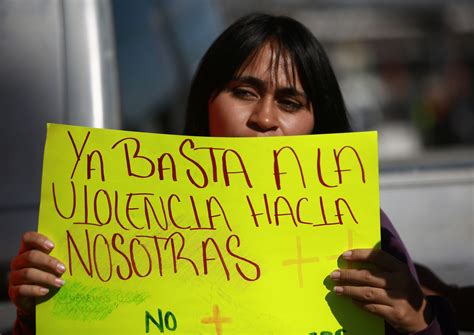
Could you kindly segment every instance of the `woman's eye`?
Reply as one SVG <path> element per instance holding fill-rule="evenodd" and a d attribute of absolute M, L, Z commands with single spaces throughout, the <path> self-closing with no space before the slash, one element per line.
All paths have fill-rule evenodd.
<path fill-rule="evenodd" d="M 287 111 L 291 112 L 295 112 L 298 111 L 303 108 L 303 104 L 297 101 L 290 99 L 280 99 L 278 102 L 281 107 Z"/>
<path fill-rule="evenodd" d="M 238 98 L 245 99 L 253 99 L 257 97 L 257 95 L 252 91 L 248 89 L 242 88 L 233 88 L 231 91 L 232 95 Z"/>

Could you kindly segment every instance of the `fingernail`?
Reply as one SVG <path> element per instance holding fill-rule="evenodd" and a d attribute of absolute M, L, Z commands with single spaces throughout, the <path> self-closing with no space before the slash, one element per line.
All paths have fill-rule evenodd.
<path fill-rule="evenodd" d="M 340 278 L 341 274 L 340 271 L 336 270 L 337 271 L 333 271 L 330 275 L 331 278 L 336 280 Z"/>
<path fill-rule="evenodd" d="M 60 273 L 64 273 L 65 271 L 66 270 L 65 265 L 64 265 L 60 263 L 57 264 L 57 269 Z"/>
<path fill-rule="evenodd" d="M 45 247 L 50 250 L 54 248 L 54 243 L 48 240 L 47 239 L 44 243 Z"/>
<path fill-rule="evenodd" d="M 46 295 L 49 291 L 49 289 L 45 288 L 40 288 L 40 293 L 44 295 Z"/>
<path fill-rule="evenodd" d="M 351 257 L 352 253 L 352 251 L 345 251 L 342 256 L 346 259 Z"/>
<path fill-rule="evenodd" d="M 337 294 L 342 294 L 343 292 L 343 287 L 339 286 L 335 286 L 334 288 L 334 292 Z"/>
<path fill-rule="evenodd" d="M 65 283 L 65 281 L 63 279 L 57 278 L 55 280 L 55 286 L 60 287 L 62 287 Z"/>

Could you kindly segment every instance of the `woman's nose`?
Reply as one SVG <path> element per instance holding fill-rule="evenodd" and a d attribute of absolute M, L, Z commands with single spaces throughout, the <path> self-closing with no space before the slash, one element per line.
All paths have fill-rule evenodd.
<path fill-rule="evenodd" d="M 248 126 L 254 130 L 261 132 L 268 132 L 277 130 L 279 126 L 278 123 L 278 111 L 277 107 L 274 103 L 273 99 L 269 98 L 263 98 L 257 103 L 253 106 L 252 113 L 250 117 Z"/>

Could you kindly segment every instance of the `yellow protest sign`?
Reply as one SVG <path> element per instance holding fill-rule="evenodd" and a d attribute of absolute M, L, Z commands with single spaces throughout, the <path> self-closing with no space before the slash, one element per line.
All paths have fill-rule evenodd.
<path fill-rule="evenodd" d="M 178 136 L 98 129 L 49 124 L 45 149 L 39 224 L 39 231 L 53 240 L 56 246 L 52 254 L 66 264 L 65 286 L 37 306 L 37 334 L 163 334 L 383 334 L 383 321 L 356 308 L 349 300 L 332 294 L 328 274 L 338 267 L 338 256 L 349 248 L 372 248 L 380 243 L 380 223 L 376 132 L 263 138 L 221 138 Z"/>

